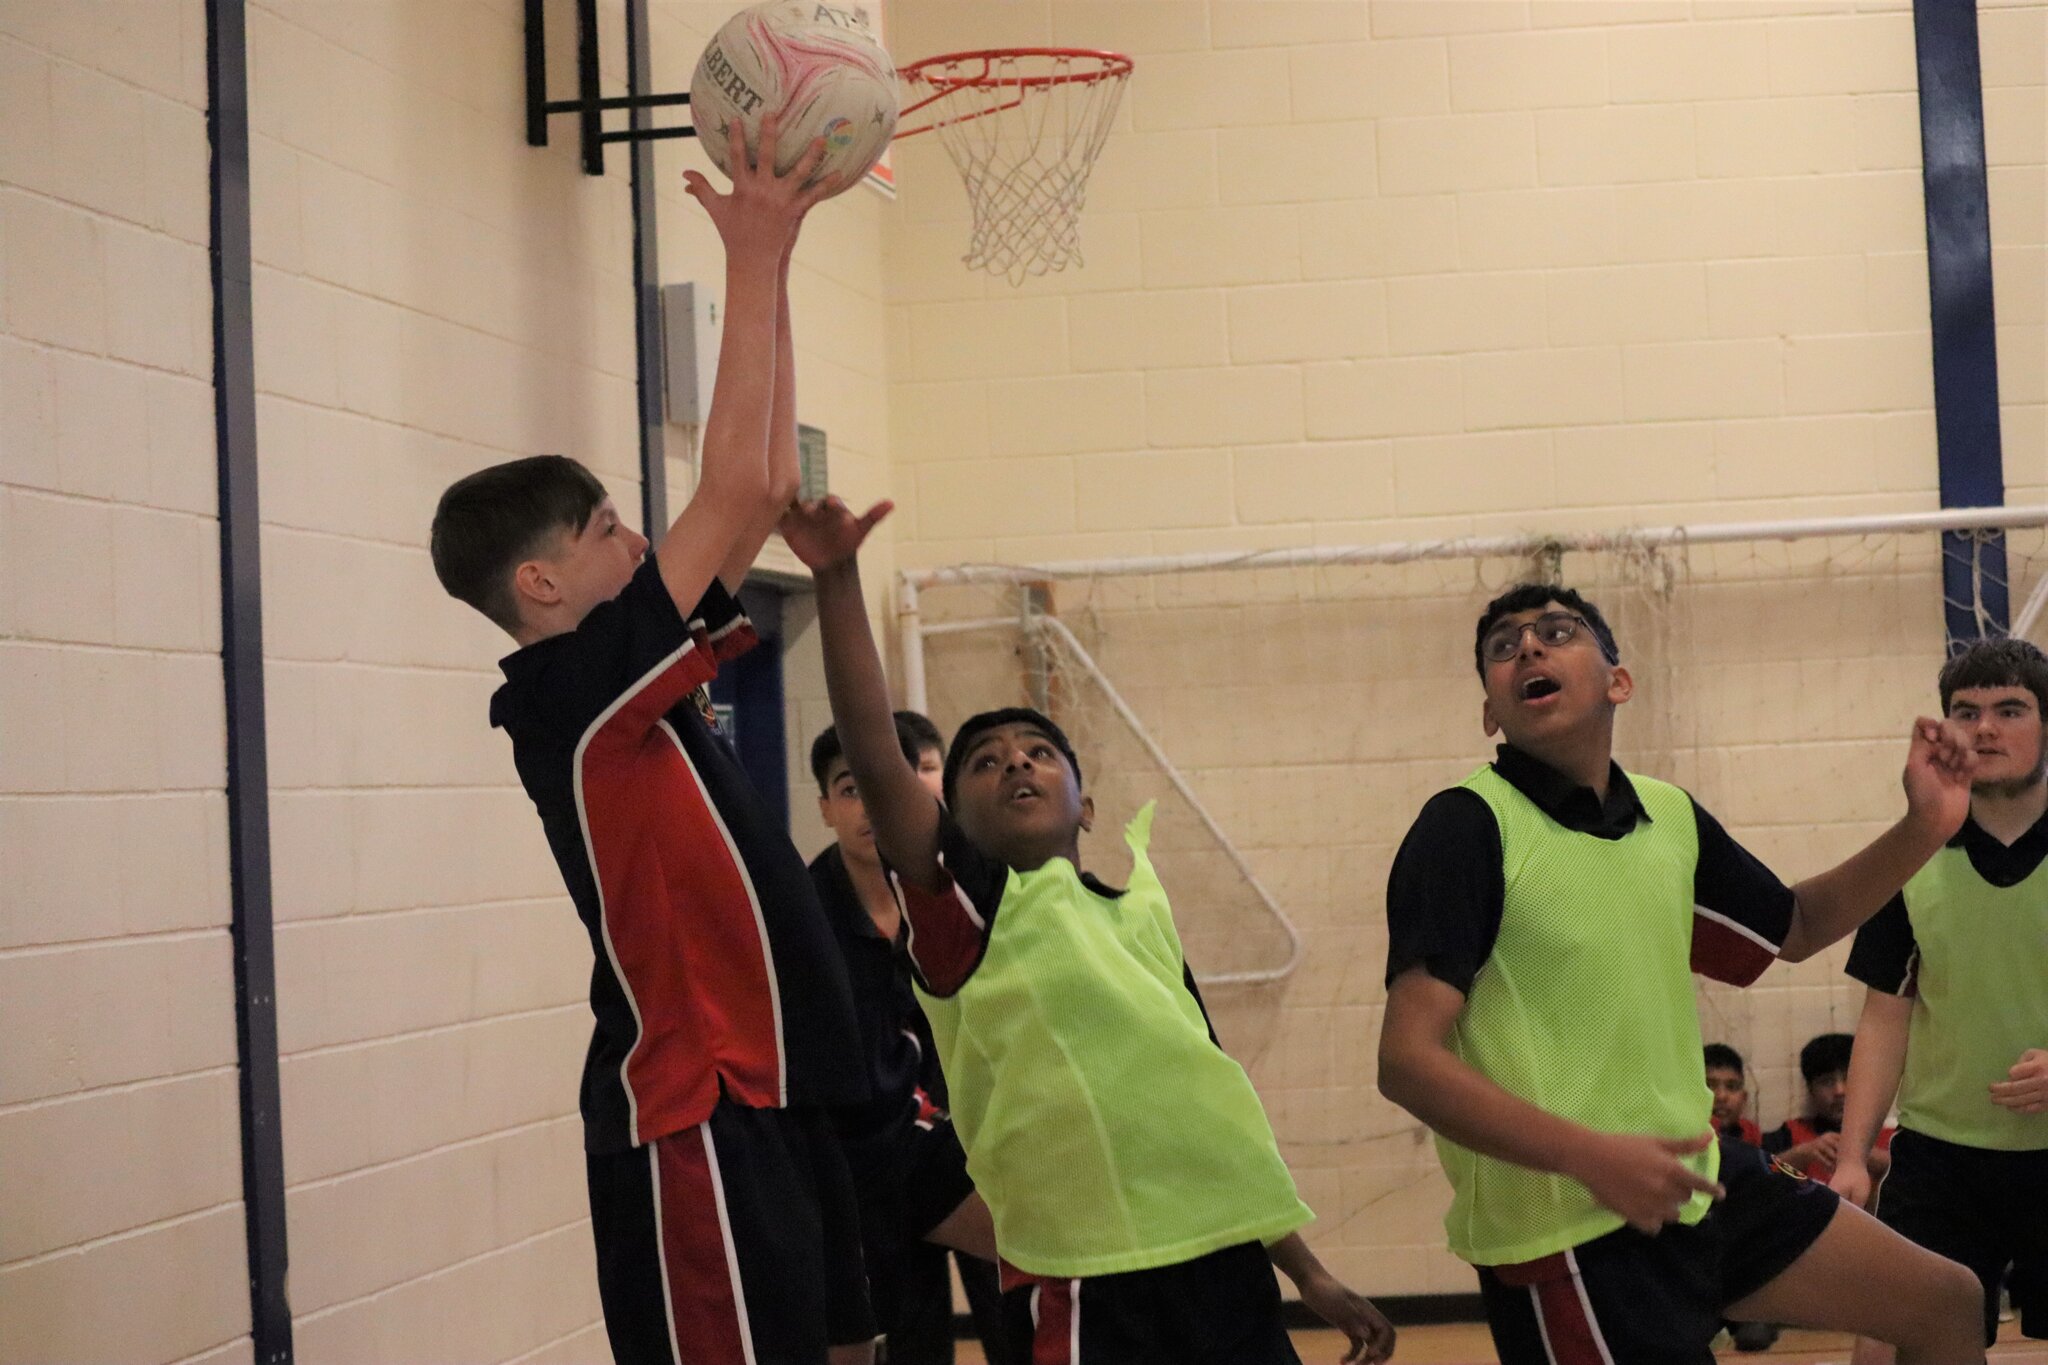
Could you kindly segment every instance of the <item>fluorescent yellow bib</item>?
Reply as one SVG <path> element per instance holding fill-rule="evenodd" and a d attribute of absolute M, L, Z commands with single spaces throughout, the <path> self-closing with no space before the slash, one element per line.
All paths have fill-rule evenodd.
<path fill-rule="evenodd" d="M 1210 1040 L 1201 1012 L 1184 987 L 1182 951 L 1163 890 L 1146 853 L 1153 807 L 1147 805 L 1125 832 L 1134 857 L 1130 888 L 1118 899 L 1089 892 L 1072 863 L 1058 858 L 1029 873 L 1011 869 L 984 958 L 957 995 L 940 999 L 920 991 L 947 1077 L 952 1113 L 974 1179 L 994 1215 L 998 1248 L 1007 1260 L 1025 1272 L 1068 1279 L 1172 1265 L 1245 1241 L 1273 1242 L 1311 1219 L 1280 1156 L 1256 1093 L 1242 1068 Z"/>
<path fill-rule="evenodd" d="M 2048 1046 L 2048 861 L 2012 888 L 1995 888 L 1976 873 L 1964 848 L 1944 848 L 1908 882 L 1903 893 L 1918 950 L 1917 995 L 1910 1017 L 1906 1062 L 1899 1097 L 1901 1127 L 1949 1142 L 1991 1150 L 2021 1151 L 2048 1148 L 2048 1115 L 2021 1115 L 1991 1102 L 1988 1085 L 2008 1079 L 2008 1070 L 2027 1048 Z"/>
<path fill-rule="evenodd" d="M 1651 822 L 1617 841 L 1567 830 L 1488 766 L 1464 783 L 1488 802 L 1500 827 L 1506 902 L 1494 950 L 1476 977 L 1451 1039 L 1456 1054 L 1508 1092 L 1544 1110 L 1599 1131 L 1681 1138 L 1709 1131 L 1711 1113 L 1690 963 L 1698 834 L 1690 798 L 1675 786 L 1629 774 Z M 1439 1153 L 1455 1192 L 1447 1223 L 1450 1250 L 1474 1265 L 1512 1264 L 1545 1256 L 1613 1231 L 1625 1224 L 1576 1181 L 1487 1157 L 1439 1137 Z M 1718 1149 L 1712 1147 L 1685 1162 L 1710 1180 L 1718 1172 Z M 1679 1221 L 1691 1225 L 1704 1217 L 1712 1202 L 1702 1193 L 1688 1202 Z"/>

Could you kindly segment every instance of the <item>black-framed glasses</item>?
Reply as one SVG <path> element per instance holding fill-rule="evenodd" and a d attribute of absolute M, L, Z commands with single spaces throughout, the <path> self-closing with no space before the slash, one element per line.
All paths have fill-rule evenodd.
<path fill-rule="evenodd" d="M 1533 632 L 1538 643 L 1547 648 L 1560 648 L 1576 638 L 1581 628 L 1592 631 L 1590 624 L 1583 617 L 1571 612 L 1557 611 L 1544 614 L 1532 620 L 1518 624 L 1502 622 L 1489 631 L 1483 640 L 1481 650 L 1483 658 L 1492 663 L 1508 662 L 1520 652 L 1523 632 Z M 1593 640 L 1606 652 L 1595 632 Z"/>

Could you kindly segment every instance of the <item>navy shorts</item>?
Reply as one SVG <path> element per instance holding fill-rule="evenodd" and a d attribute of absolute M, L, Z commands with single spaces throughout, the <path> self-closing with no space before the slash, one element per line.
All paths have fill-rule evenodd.
<path fill-rule="evenodd" d="M 2025 1336 L 2048 1339 L 2048 1149 L 2012 1152 L 1967 1147 L 1902 1129 L 1893 1136 L 1890 1171 L 1881 1185 L 1877 1214 L 1881 1221 L 1916 1244 L 1970 1268 L 1985 1288 L 1985 1337 L 1987 1345 L 1996 1340 L 1999 1291 L 2009 1271 L 2012 1302 Z"/>
<path fill-rule="evenodd" d="M 1029 1277 L 1030 1283 L 1008 1290 L 1003 1303 L 1012 1357 L 1039 1365 L 1301 1365 L 1283 1322 L 1280 1295 L 1269 1256 L 1261 1243 L 1247 1242 L 1188 1261 L 1153 1269 L 1069 1280 Z"/>
<path fill-rule="evenodd" d="M 1480 1285 L 1501 1365 L 1712 1365 L 1710 1342 L 1723 1323 L 1726 1308 L 1774 1280 L 1822 1235 L 1840 1203 L 1831 1189 L 1775 1165 L 1757 1148 L 1723 1139 L 1720 1178 L 1727 1194 L 1696 1226 L 1668 1225 L 1653 1237 L 1627 1227 L 1563 1252 L 1518 1265 L 1479 1268 Z"/>
<path fill-rule="evenodd" d="M 824 1365 L 828 1346 L 872 1340 L 877 1333 L 867 1297 L 854 1193 L 843 1155 L 823 1115 L 808 1111 L 750 1109 L 721 1100 L 708 1121 L 622 1153 L 586 1153 L 600 1295 L 611 1348 L 618 1365 Z"/>
<path fill-rule="evenodd" d="M 918 1365 L 927 1360 L 949 1360 L 953 1329 L 952 1285 L 944 1251 L 923 1239 L 974 1192 L 963 1149 L 949 1118 L 929 1110 L 877 1134 L 841 1139 L 857 1198 L 867 1276 L 876 1318 L 890 1345 L 890 1360 Z"/>

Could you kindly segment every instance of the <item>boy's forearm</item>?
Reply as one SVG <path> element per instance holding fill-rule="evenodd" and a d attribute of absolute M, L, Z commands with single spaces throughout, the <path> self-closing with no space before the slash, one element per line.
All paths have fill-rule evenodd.
<path fill-rule="evenodd" d="M 1839 865 L 1798 884 L 1793 890 L 1797 902 L 1791 929 L 1778 956 L 1789 962 L 1802 961 L 1851 933 L 1877 912 L 1944 843 L 1946 837 L 1930 831 L 1909 814 Z"/>
<path fill-rule="evenodd" d="M 814 573 L 827 687 L 838 737 L 868 813 L 880 850 L 901 875 L 922 880 L 929 864 L 936 867 L 936 806 L 900 750 L 885 674 L 869 622 L 856 560 L 849 560 Z"/>
<path fill-rule="evenodd" d="M 1513 1096 L 1441 1045 L 1409 1048 L 1397 1059 L 1382 1053 L 1380 1064 L 1381 1093 L 1420 1119 L 1434 1132 L 1476 1153 L 1548 1173 L 1576 1177 L 1579 1161 L 1599 1134 Z"/>
<path fill-rule="evenodd" d="M 1856 1044 L 1851 1053 L 1838 1162 L 1866 1161 L 1896 1095 L 1903 1074 L 1910 1023 L 1911 1000 L 1868 989 L 1856 1032 Z"/>
<path fill-rule="evenodd" d="M 767 496 L 736 542 L 719 575 L 729 590 L 737 591 L 785 509 L 796 498 L 800 485 L 800 472 L 793 331 L 787 289 L 788 256 L 784 257 L 778 271 L 776 288 L 773 381 L 766 453 Z"/>
<path fill-rule="evenodd" d="M 1299 1286 L 1305 1278 L 1327 1273 L 1298 1230 L 1289 1234 L 1268 1246 L 1268 1254 L 1274 1265 L 1294 1283 Z"/>
<path fill-rule="evenodd" d="M 729 489 L 749 497 L 748 521 L 755 515 L 754 498 L 765 499 L 769 491 L 767 455 L 776 386 L 779 267 L 774 259 L 737 251 L 728 257 L 724 316 L 716 379 L 701 446 L 698 491 Z M 735 526 L 734 540 L 743 528 Z"/>

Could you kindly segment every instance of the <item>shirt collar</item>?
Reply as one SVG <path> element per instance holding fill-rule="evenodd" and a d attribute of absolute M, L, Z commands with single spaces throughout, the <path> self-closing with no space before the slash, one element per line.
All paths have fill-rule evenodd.
<path fill-rule="evenodd" d="M 1574 831 L 1617 837 L 1652 819 L 1626 773 L 1610 760 L 1608 788 L 1604 802 L 1592 790 L 1524 751 L 1505 743 L 1498 746 L 1494 770 L 1559 824 Z"/>
<path fill-rule="evenodd" d="M 2048 847 L 2048 811 L 2010 845 L 2003 844 L 1976 821 L 1973 814 L 1967 816 L 1958 833 L 1948 842 L 1951 847 L 1981 847 L 2015 855 L 2031 853 Z"/>
<path fill-rule="evenodd" d="M 821 900 L 830 914 L 838 916 L 853 936 L 888 943 L 865 907 L 854 884 L 841 847 L 835 842 L 820 855 L 819 861 L 827 871 L 828 887 L 821 887 Z"/>

